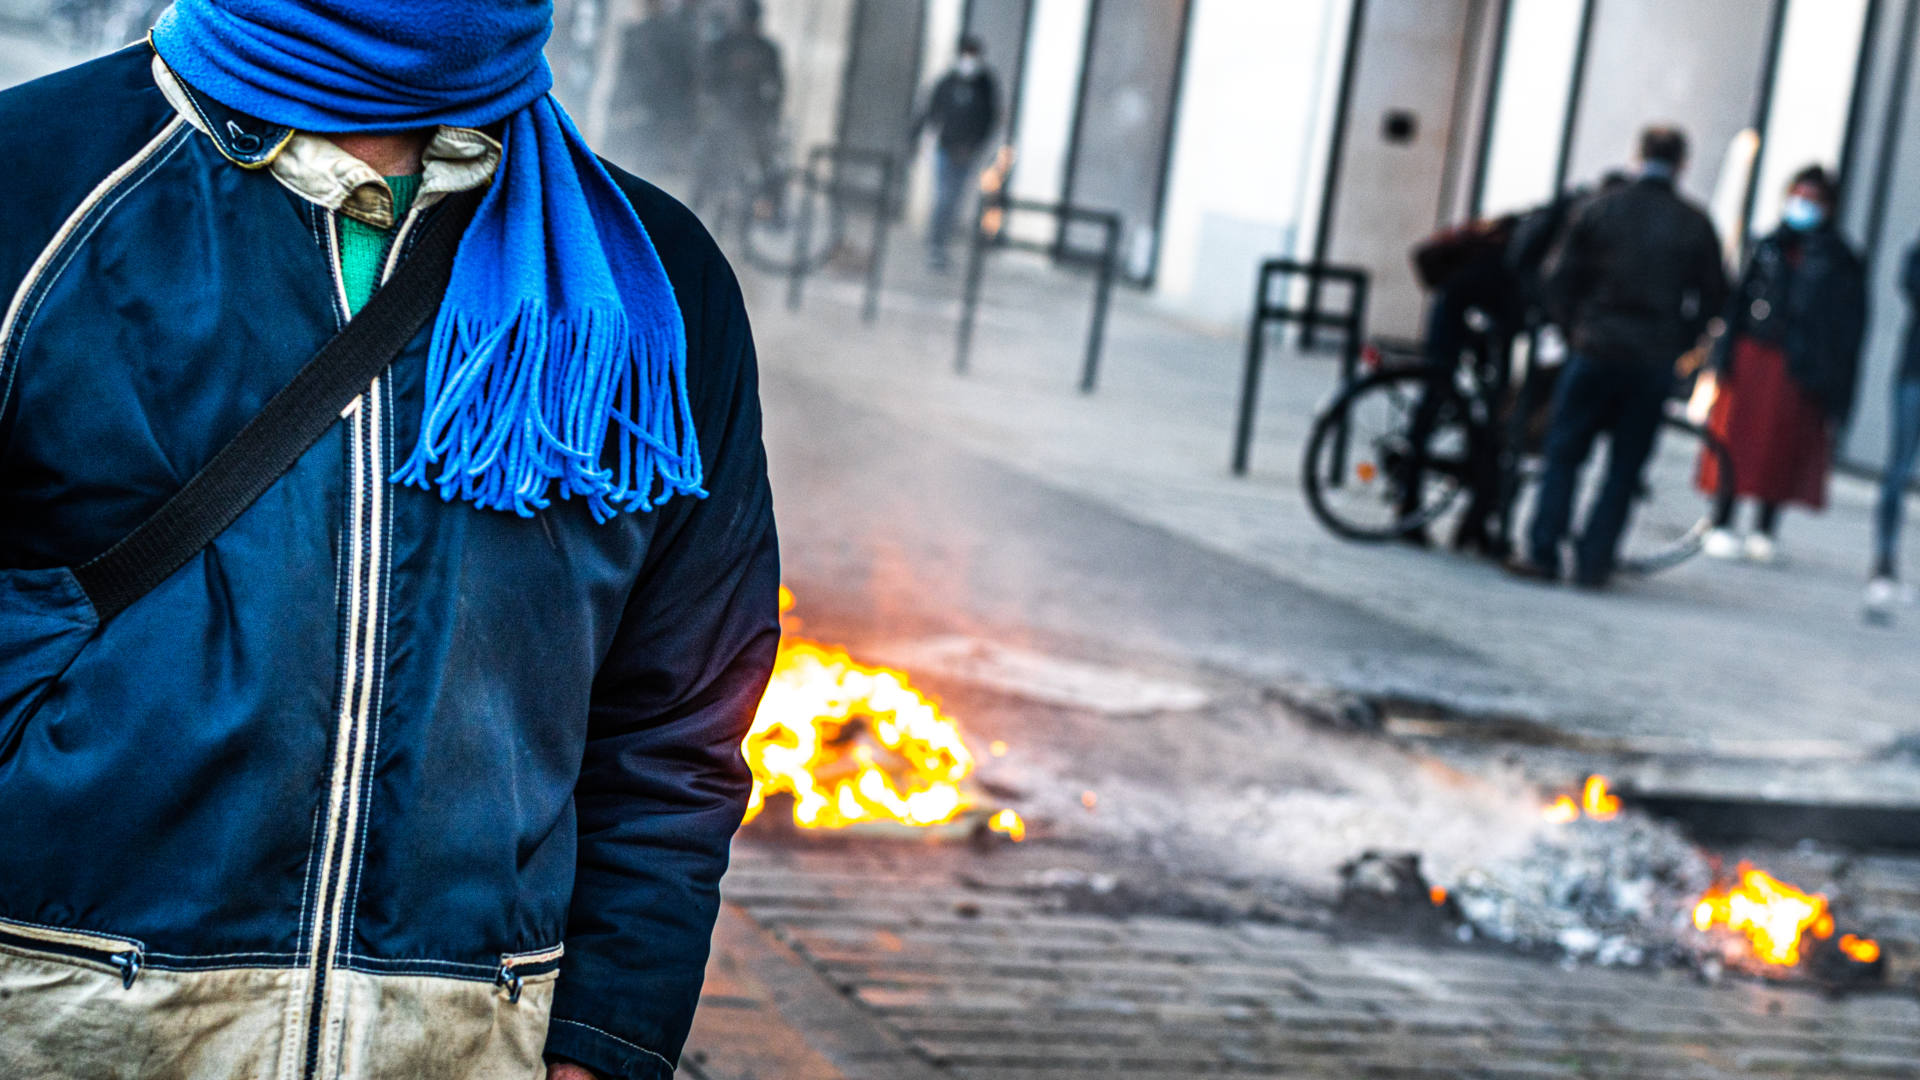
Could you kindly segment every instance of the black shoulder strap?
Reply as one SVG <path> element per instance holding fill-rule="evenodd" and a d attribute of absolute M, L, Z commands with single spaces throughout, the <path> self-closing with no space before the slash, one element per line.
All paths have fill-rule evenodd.
<path fill-rule="evenodd" d="M 421 236 L 394 274 L 347 324 L 181 489 L 127 537 L 73 571 L 103 624 L 152 590 L 226 529 L 310 448 L 436 314 L 448 283 L 459 240 L 479 200 L 476 192 L 453 196 L 424 224 Z"/>

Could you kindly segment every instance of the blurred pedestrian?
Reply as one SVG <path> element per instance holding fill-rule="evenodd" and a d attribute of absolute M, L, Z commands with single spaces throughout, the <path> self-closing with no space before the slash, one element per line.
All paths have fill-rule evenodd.
<path fill-rule="evenodd" d="M 1893 400 L 1892 436 L 1888 459 L 1882 477 L 1875 519 L 1875 549 L 1874 566 L 1865 597 L 1869 617 L 1885 618 L 1904 593 L 1899 583 L 1898 539 L 1904 523 L 1907 484 L 1920 451 L 1920 243 L 1908 250 L 1900 281 L 1911 308 L 1901 364 L 1896 373 Z"/>
<path fill-rule="evenodd" d="M 930 125 L 934 131 L 935 194 L 928 237 L 930 265 L 938 271 L 949 266 L 948 248 L 961 205 L 974 182 L 982 154 L 999 121 L 999 92 L 996 78 L 984 59 L 984 47 L 979 39 L 971 36 L 962 39 L 954 66 L 935 85 L 924 108 L 916 117 L 911 131 L 915 138 Z"/>
<path fill-rule="evenodd" d="M 759 213 L 778 205 L 779 170 L 776 153 L 785 93 L 783 61 L 779 47 L 763 32 L 763 9 L 759 0 L 740 0 L 729 28 L 708 47 L 705 59 L 701 149 L 695 191 L 704 205 L 717 193 L 746 193 Z"/>
<path fill-rule="evenodd" d="M 1510 215 L 1444 230 L 1419 244 L 1412 259 L 1420 281 L 1432 289 L 1424 345 L 1426 381 L 1408 429 L 1409 451 L 1399 510 L 1403 518 L 1413 517 L 1420 509 L 1430 443 L 1452 394 L 1463 358 L 1469 359 L 1476 377 L 1498 402 L 1505 397 L 1511 343 L 1520 321 L 1520 288 L 1507 256 L 1519 217 Z M 1498 535 L 1499 447 L 1476 439 L 1468 448 L 1469 504 L 1451 539 L 1452 547 L 1505 558 Z M 1422 548 L 1432 544 L 1424 523 L 1404 532 L 1403 539 Z"/>
<path fill-rule="evenodd" d="M 1713 314 L 1725 303 L 1728 287 L 1715 230 L 1706 214 L 1679 194 L 1675 184 L 1688 156 L 1685 136 L 1675 128 L 1653 126 L 1641 135 L 1639 175 L 1630 183 L 1596 197 L 1581 209 L 1548 267 L 1545 288 L 1547 307 L 1566 334 L 1571 354 L 1557 382 L 1545 448 L 1546 463 L 1525 551 L 1507 564 L 1517 576 L 1554 580 L 1563 572 L 1561 547 L 1570 527 L 1579 478 L 1598 434 L 1609 436 L 1608 470 L 1575 545 L 1574 582 L 1586 587 L 1603 587 L 1613 574 L 1619 543 L 1656 442 L 1677 359 L 1697 341 Z"/>
<path fill-rule="evenodd" d="M 1708 427 L 1728 448 L 1736 496 L 1721 500 L 1703 550 L 1712 557 L 1772 562 L 1777 556 L 1777 525 L 1782 506 L 1795 502 L 1816 511 L 1823 508 L 1835 434 L 1846 422 L 1854 400 L 1857 367 L 1866 314 L 1864 268 L 1832 221 L 1838 186 L 1822 167 L 1811 165 L 1792 179 L 1779 228 L 1758 243 L 1725 312 L 1725 330 L 1714 346 L 1712 365 L 1718 391 Z M 1737 497 L 1757 503 L 1754 530 L 1742 541 L 1733 530 Z M 1718 492 L 1721 481 L 1718 457 L 1702 455 L 1698 483 L 1708 493 Z"/>
<path fill-rule="evenodd" d="M 696 129 L 698 30 L 690 0 L 641 0 L 644 16 L 623 35 L 620 70 L 611 111 L 615 119 L 615 139 L 621 157 L 643 174 L 685 176 Z"/>

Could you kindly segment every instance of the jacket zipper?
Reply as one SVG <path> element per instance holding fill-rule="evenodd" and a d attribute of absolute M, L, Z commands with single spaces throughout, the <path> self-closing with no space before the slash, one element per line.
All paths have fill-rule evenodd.
<path fill-rule="evenodd" d="M 377 679 L 378 645 L 384 618 L 382 591 L 385 555 L 382 546 L 388 466 L 384 449 L 384 393 L 386 378 L 383 374 L 341 414 L 348 424 L 347 589 L 348 618 L 340 705 L 334 733 L 334 755 L 328 783 L 327 828 L 311 920 L 307 1039 L 303 1077 L 314 1080 L 322 1070 L 329 981 L 343 938 L 357 837 L 364 812 L 363 791 Z M 351 317 L 340 259 L 337 212 L 328 211 L 326 225 L 329 262 L 341 311 Z M 392 243 L 380 277 L 383 282 L 396 264 L 399 247 L 416 216 L 410 212 Z"/>
<path fill-rule="evenodd" d="M 123 988 L 130 990 L 144 966 L 145 948 L 139 941 L 107 934 L 41 926 L 0 919 L 0 943 L 36 952 L 91 964 L 105 964 L 121 976 Z"/>
<path fill-rule="evenodd" d="M 501 955 L 499 968 L 496 973 L 495 984 L 506 990 L 509 1002 L 517 1004 L 520 1000 L 526 979 L 556 972 L 564 950 L 564 945 L 531 952 Z"/>

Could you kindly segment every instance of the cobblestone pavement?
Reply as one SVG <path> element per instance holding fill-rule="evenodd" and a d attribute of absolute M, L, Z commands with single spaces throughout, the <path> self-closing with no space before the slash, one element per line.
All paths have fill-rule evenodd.
<path fill-rule="evenodd" d="M 1199 1076 L 1697 1079 L 1743 1077 L 1920 1077 L 1920 1000 L 1886 993 L 1830 999 L 1808 989 L 1732 979 L 1710 987 L 1689 974 L 1567 968 L 1521 956 L 1250 921 L 1207 922 L 1145 914 L 1119 918 L 1061 910 L 1056 898 L 1017 886 L 1060 861 L 1086 863 L 1086 854 L 1033 846 L 983 855 L 963 845 L 843 839 L 768 840 L 748 834 L 724 887 L 735 925 L 761 930 L 760 965 L 774 944 L 812 973 L 810 995 L 786 975 L 788 1008 L 812 1013 L 809 1067 L 832 1072 L 756 1072 L 729 1064 L 714 1014 L 742 1008 L 708 1002 L 694 1045 L 696 1067 L 715 1080 L 777 1075 L 912 1078 L 936 1074 L 984 1080 L 1167 1080 Z M 821 1020 L 820 1001 L 833 997 L 858 1007 Z M 757 1031 L 779 1029 L 778 1009 L 764 1006 Z"/>

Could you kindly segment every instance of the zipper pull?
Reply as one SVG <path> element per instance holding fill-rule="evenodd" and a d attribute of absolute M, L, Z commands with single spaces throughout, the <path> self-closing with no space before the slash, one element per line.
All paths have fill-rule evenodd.
<path fill-rule="evenodd" d="M 502 962 L 496 977 L 496 985 L 502 986 L 507 989 L 509 1002 L 516 1004 L 520 1001 L 523 985 L 523 980 L 513 969 L 510 963 Z"/>
<path fill-rule="evenodd" d="M 136 948 L 120 953 L 113 954 L 108 958 L 120 968 L 124 989 L 130 990 L 141 970 L 143 962 L 141 949 Z"/>

